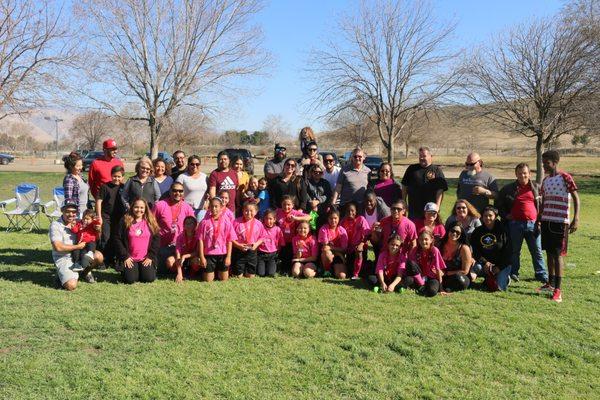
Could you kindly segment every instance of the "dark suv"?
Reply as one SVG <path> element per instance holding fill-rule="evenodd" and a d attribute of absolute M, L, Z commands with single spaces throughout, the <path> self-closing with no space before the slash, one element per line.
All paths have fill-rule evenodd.
<path fill-rule="evenodd" d="M 230 148 L 229 149 L 225 149 L 225 151 L 228 155 L 230 160 L 237 156 L 241 157 L 244 163 L 244 167 L 246 172 L 250 175 L 254 175 L 254 165 L 253 156 L 251 152 L 247 149 L 243 149 L 237 148 L 238 149 Z"/>
<path fill-rule="evenodd" d="M 89 151 L 83 159 L 83 171 L 88 171 L 92 162 L 96 159 L 102 157 L 104 153 L 102 152 L 104 151 Z"/>

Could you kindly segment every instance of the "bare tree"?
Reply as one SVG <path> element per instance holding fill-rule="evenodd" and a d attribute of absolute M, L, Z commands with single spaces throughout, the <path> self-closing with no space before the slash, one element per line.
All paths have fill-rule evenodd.
<path fill-rule="evenodd" d="M 594 95 L 597 86 L 590 81 L 592 69 L 598 67 L 593 65 L 594 45 L 576 30 L 559 22 L 541 19 L 517 27 L 478 51 L 465 62 L 465 70 L 468 77 L 465 86 L 468 99 L 478 105 L 471 110 L 499 124 L 508 130 L 519 133 L 535 140 L 537 176 L 537 181 L 541 182 L 543 175 L 541 155 L 545 146 L 556 141 L 562 135 L 580 130 L 583 126 L 581 100 Z"/>
<path fill-rule="evenodd" d="M 70 35 L 63 22 L 60 11 L 55 16 L 46 1 L 23 0 L 0 0 L 0 120 L 8 115 L 25 113 L 31 109 L 45 104 L 45 100 L 60 84 L 61 68 L 72 64 L 76 56 L 75 46 Z"/>
<path fill-rule="evenodd" d="M 180 108 L 171 115 L 165 124 L 163 130 L 164 142 L 169 144 L 169 149 L 171 150 L 189 147 L 199 142 L 203 142 L 204 137 L 208 129 L 209 119 L 206 114 L 201 113 L 192 108 Z"/>
<path fill-rule="evenodd" d="M 153 158 L 157 154 L 161 129 L 175 109 L 183 105 L 204 109 L 209 105 L 208 95 L 213 91 L 227 89 L 226 85 L 232 78 L 259 72 L 264 66 L 268 57 L 260 48 L 262 41 L 262 32 L 251 24 L 253 17 L 260 8 L 260 0 L 84 0 L 80 11 L 88 22 L 90 44 L 88 78 L 96 88 L 101 84 L 105 91 L 95 90 L 91 97 L 105 108 L 117 114 L 122 104 L 115 104 L 115 96 L 139 105 L 141 113 L 130 118 L 147 122 L 150 133 L 150 147 Z"/>
<path fill-rule="evenodd" d="M 76 117 L 69 131 L 69 135 L 76 145 L 84 148 L 93 150 L 98 148 L 103 139 L 107 137 L 113 128 L 113 122 L 110 116 L 100 111 L 90 111 Z"/>
<path fill-rule="evenodd" d="M 334 139 L 338 144 L 344 144 L 350 147 L 364 147 L 372 140 L 377 140 L 376 128 L 370 119 L 366 118 L 363 112 L 357 112 L 355 108 L 349 108 L 340 112 L 328 122 L 333 131 L 328 133 L 328 139 Z"/>
<path fill-rule="evenodd" d="M 375 125 L 380 139 L 387 151 L 388 162 L 393 162 L 395 142 L 407 125 L 419 111 L 425 108 L 433 108 L 436 102 L 453 87 L 458 77 L 453 72 L 442 76 L 440 71 L 449 71 L 448 62 L 456 56 L 445 49 L 445 44 L 454 29 L 454 25 L 444 25 L 435 20 L 430 5 L 423 1 L 379 0 L 362 2 L 358 17 L 345 17 L 340 20 L 337 31 L 333 36 L 341 40 L 328 42 L 325 50 L 314 51 L 307 71 L 314 77 L 316 98 L 315 107 L 330 110 L 323 115 L 329 120 L 348 108 L 361 113 Z"/>
<path fill-rule="evenodd" d="M 268 115 L 263 122 L 263 131 L 267 132 L 269 136 L 271 141 L 275 143 L 281 141 L 285 136 L 289 136 L 291 131 L 291 127 L 289 123 L 284 120 L 283 116 L 279 115 Z"/>

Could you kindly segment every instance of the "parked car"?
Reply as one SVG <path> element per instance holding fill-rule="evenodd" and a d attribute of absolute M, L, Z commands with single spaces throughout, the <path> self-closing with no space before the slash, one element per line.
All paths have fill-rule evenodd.
<path fill-rule="evenodd" d="M 352 151 L 346 151 L 340 158 L 340 163 L 343 165 L 345 165 L 351 157 Z"/>
<path fill-rule="evenodd" d="M 244 167 L 246 172 L 250 175 L 254 175 L 254 163 L 253 159 L 254 157 L 251 152 L 247 149 L 233 148 L 228 148 L 230 149 L 225 149 L 231 161 L 233 157 L 237 156 L 241 157 L 244 163 Z"/>
<path fill-rule="evenodd" d="M 340 162 L 336 153 L 332 151 L 319 151 L 319 153 L 323 159 L 328 155 L 332 155 L 334 159 L 334 165 L 340 167 Z"/>
<path fill-rule="evenodd" d="M 0 153 L 0 164 L 2 165 L 6 165 L 9 163 L 14 161 L 14 156 L 11 155 L 6 153 Z"/>
<path fill-rule="evenodd" d="M 369 179 L 377 179 L 378 177 L 378 172 L 380 167 L 383 163 L 383 159 L 381 157 L 377 156 L 367 156 L 364 161 L 364 165 L 371 169 Z"/>
<path fill-rule="evenodd" d="M 94 160 L 103 156 L 103 151 L 89 151 L 83 159 L 83 171 L 89 171 L 90 166 L 91 164 Z"/>
<path fill-rule="evenodd" d="M 166 163 L 170 163 L 172 167 L 174 165 L 174 161 L 172 157 L 169 153 L 165 152 L 158 152 L 158 157 L 162 158 Z M 151 157 L 151 153 L 147 151 L 146 155 L 147 157 Z"/>
<path fill-rule="evenodd" d="M 79 154 L 80 158 L 81 156 L 83 160 L 91 150 L 85 149 L 77 149 L 72 152 Z M 62 161 L 65 162 L 70 153 L 69 154 L 65 154 L 62 158 Z"/>

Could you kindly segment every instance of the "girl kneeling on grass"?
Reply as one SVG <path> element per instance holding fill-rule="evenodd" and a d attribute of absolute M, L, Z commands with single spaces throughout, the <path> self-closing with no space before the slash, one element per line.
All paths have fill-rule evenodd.
<path fill-rule="evenodd" d="M 294 207 L 295 198 L 293 196 L 283 195 L 281 201 L 281 208 L 276 209 L 276 218 L 278 226 L 281 228 L 285 242 L 285 246 L 281 249 L 280 257 L 282 262 L 282 272 L 285 273 L 289 272 L 293 256 L 292 239 L 300 222 L 309 222 L 311 218 L 310 216 L 305 214 L 300 210 L 295 210 Z"/>
<path fill-rule="evenodd" d="M 158 252 L 160 247 L 160 241 L 159 228 L 153 213 L 150 212 L 148 204 L 144 199 L 138 198 L 131 203 L 131 206 L 121 221 L 115 239 L 115 244 L 117 257 L 120 262 L 119 269 L 121 270 L 123 279 L 125 283 L 130 284 L 137 282 L 153 282 L 156 278 L 156 269 Z"/>
<path fill-rule="evenodd" d="M 415 273 L 420 273 L 424 279 L 424 282 L 417 279 L 410 279 L 413 277 L 407 277 L 407 286 L 415 287 L 419 289 L 419 293 L 427 297 L 433 297 L 439 292 L 443 292 L 441 285 L 443 277 L 443 271 L 446 266 L 439 250 L 433 245 L 434 241 L 434 237 L 433 233 L 430 229 L 424 228 L 419 234 L 416 247 L 409 252 L 406 268 L 408 275 L 418 275 Z"/>
<path fill-rule="evenodd" d="M 237 239 L 232 241 L 234 249 L 233 253 L 234 263 L 233 274 L 238 277 L 244 276 L 250 278 L 254 277 L 257 273 L 258 259 L 257 248 L 263 243 L 264 231 L 263 224 L 255 218 L 258 211 L 258 205 L 252 201 L 246 201 L 242 207 L 242 217 L 236 219 L 233 224 Z"/>
<path fill-rule="evenodd" d="M 404 285 L 406 280 L 404 276 L 406 272 L 406 253 L 402 251 L 402 240 L 400 236 L 393 234 L 388 240 L 387 246 L 379 255 L 376 266 L 376 276 L 369 276 L 369 282 L 375 286 L 374 288 L 376 292 L 392 292 L 402 287 L 399 285 Z"/>
<path fill-rule="evenodd" d="M 184 220 L 184 229 L 178 236 L 176 240 L 176 253 L 174 265 L 176 274 L 175 282 L 180 284 L 183 280 L 183 271 L 187 269 L 188 279 L 195 279 L 200 269 L 200 261 L 198 255 L 198 240 L 196 228 L 197 228 L 197 222 L 195 216 L 187 216 Z"/>
<path fill-rule="evenodd" d="M 321 246 L 321 262 L 324 269 L 324 275 L 329 277 L 333 266 L 333 272 L 336 278 L 341 279 L 345 279 L 347 275 L 345 255 L 348 245 L 348 236 L 346 230 L 339 225 L 340 217 L 339 211 L 333 206 L 328 213 L 327 223 L 320 228 L 318 232 L 318 241 Z"/>
<path fill-rule="evenodd" d="M 352 264 L 353 270 L 352 279 L 359 279 L 359 276 L 362 269 L 365 246 L 370 234 L 369 224 L 363 216 L 358 215 L 357 206 L 353 201 L 346 204 L 346 210 L 344 219 L 340 223 L 342 227 L 346 230 L 348 237 L 347 258 L 347 264 L 349 268 Z"/>
<path fill-rule="evenodd" d="M 285 245 L 285 242 L 281 228 L 275 224 L 276 220 L 276 212 L 272 209 L 267 209 L 264 214 L 263 221 L 264 232 L 263 241 L 258 248 L 258 263 L 257 272 L 259 276 L 265 276 L 274 277 L 277 269 L 278 255 L 279 250 Z"/>
<path fill-rule="evenodd" d="M 310 233 L 310 226 L 308 221 L 302 221 L 297 225 L 296 234 L 292 240 L 292 249 L 293 251 L 292 266 L 291 272 L 293 277 L 300 277 L 302 275 L 307 278 L 312 278 L 316 276 L 317 270 L 316 263 L 318 255 L 318 245 L 316 240 Z"/>
<path fill-rule="evenodd" d="M 210 218 L 203 220 L 198 227 L 200 267 L 205 268 L 202 278 L 205 281 L 210 282 L 214 280 L 216 270 L 219 280 L 226 281 L 229 277 L 229 268 L 231 264 L 232 245 L 232 241 L 237 239 L 232 223 L 222 212 L 224 205 L 223 200 L 219 197 L 215 197 L 210 200 L 209 206 Z"/>

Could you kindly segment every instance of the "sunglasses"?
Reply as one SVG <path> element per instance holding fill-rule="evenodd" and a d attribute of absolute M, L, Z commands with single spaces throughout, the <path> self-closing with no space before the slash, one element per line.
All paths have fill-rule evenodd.
<path fill-rule="evenodd" d="M 404 208 L 400 207 L 391 207 L 391 210 L 394 211 L 404 211 Z"/>
<path fill-rule="evenodd" d="M 295 168 L 296 166 L 296 164 L 293 164 L 289 163 L 291 164 L 285 164 L 285 167 L 290 167 Z"/>
<path fill-rule="evenodd" d="M 191 166 L 197 167 L 201 165 L 200 163 L 190 163 L 190 167 Z"/>
<path fill-rule="evenodd" d="M 171 189 L 171 192 L 174 193 L 182 193 L 185 191 L 182 189 Z"/>
<path fill-rule="evenodd" d="M 317 151 L 317 148 L 308 148 L 308 151 L 314 152 L 312 151 Z"/>
<path fill-rule="evenodd" d="M 477 161 L 476 161 L 472 163 L 470 163 L 466 162 L 465 165 L 468 166 L 474 166 L 478 163 L 479 163 L 480 160 L 479 160 Z"/>
<path fill-rule="evenodd" d="M 460 230 L 454 229 L 452 230 L 450 230 L 450 234 L 462 235 L 461 234 L 462 232 Z"/>

